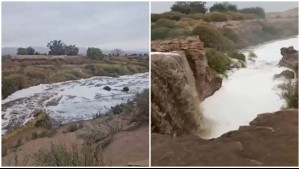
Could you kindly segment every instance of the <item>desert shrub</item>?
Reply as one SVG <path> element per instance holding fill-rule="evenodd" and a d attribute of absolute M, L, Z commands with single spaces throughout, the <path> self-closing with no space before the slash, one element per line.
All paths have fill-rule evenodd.
<path fill-rule="evenodd" d="M 38 138 L 39 137 L 37 132 L 35 130 L 32 134 L 32 137 L 31 137 L 33 140 Z"/>
<path fill-rule="evenodd" d="M 31 66 L 29 66 L 25 68 L 24 71 L 25 74 L 30 77 L 35 78 L 45 79 L 47 76 L 47 70 L 42 68 Z"/>
<path fill-rule="evenodd" d="M 137 122 L 141 123 L 145 122 L 149 122 L 149 90 L 147 89 L 145 90 L 139 94 L 137 94 L 136 99 L 135 97 L 134 102 L 136 102 L 135 107 L 133 113 L 133 114 L 130 121 L 133 122 Z"/>
<path fill-rule="evenodd" d="M 69 132 L 74 132 L 82 128 L 83 128 L 83 124 L 79 123 L 79 124 L 76 123 L 74 124 L 69 125 L 66 131 Z"/>
<path fill-rule="evenodd" d="M 38 135 L 39 138 L 47 137 L 48 136 L 48 132 L 45 130 L 40 133 Z"/>
<path fill-rule="evenodd" d="M 246 62 L 246 58 L 244 54 L 237 52 L 232 52 L 228 54 L 229 57 L 234 58 L 240 60 L 244 62 Z"/>
<path fill-rule="evenodd" d="M 108 86 L 106 86 L 102 89 L 109 91 L 111 91 L 111 88 Z"/>
<path fill-rule="evenodd" d="M 77 79 L 79 78 L 74 75 L 68 72 L 59 72 L 55 73 L 46 80 L 50 83 L 59 82 L 73 80 L 79 80 Z"/>
<path fill-rule="evenodd" d="M 43 110 L 39 110 L 35 112 L 35 118 L 31 120 L 26 123 L 26 126 L 30 127 L 34 126 L 35 127 L 40 127 L 48 129 L 51 129 L 52 126 L 49 115 Z"/>
<path fill-rule="evenodd" d="M 2 98 L 5 98 L 16 91 L 24 88 L 25 86 L 26 88 L 26 83 L 24 78 L 22 76 L 16 75 L 10 75 L 12 76 L 4 77 L 2 79 Z"/>
<path fill-rule="evenodd" d="M 187 15 L 187 17 L 192 19 L 199 20 L 203 19 L 204 14 L 200 13 L 194 13 L 196 14 L 191 14 Z"/>
<path fill-rule="evenodd" d="M 100 166 L 104 165 L 103 158 L 102 154 L 100 149 L 94 149 L 93 147 L 89 146 L 83 146 L 80 151 L 77 145 L 73 144 L 72 148 L 68 149 L 65 145 L 61 144 L 56 145 L 52 144 L 50 148 L 51 149 L 41 149 L 36 153 L 32 156 L 36 164 L 36 166 Z"/>
<path fill-rule="evenodd" d="M 208 61 L 208 65 L 214 70 L 218 73 L 220 74 L 224 74 L 226 70 L 228 70 L 230 67 L 231 62 L 229 57 L 225 55 L 225 54 L 214 49 L 206 49 L 206 54 Z"/>
<path fill-rule="evenodd" d="M 173 11 L 169 11 L 171 12 L 165 12 L 161 14 L 160 13 L 160 18 L 166 18 L 172 20 L 178 21 L 179 20 L 183 17 L 185 17 L 188 15 L 179 12 Z"/>
<path fill-rule="evenodd" d="M 217 30 L 208 26 L 204 25 L 199 25 L 192 30 L 192 34 L 194 35 L 198 35 L 200 38 L 204 43 L 205 47 L 212 48 L 214 48 L 221 51 L 226 51 L 234 49 L 235 47 L 234 43 L 230 40 L 225 37 Z"/>
<path fill-rule="evenodd" d="M 122 91 L 127 92 L 129 91 L 129 87 L 125 86 L 127 87 L 123 87 Z"/>
<path fill-rule="evenodd" d="M 176 21 L 174 21 L 169 19 L 163 18 L 160 19 L 156 21 L 156 26 L 170 28 L 176 28 Z"/>
<path fill-rule="evenodd" d="M 289 81 L 280 85 L 279 86 L 280 90 L 281 88 L 281 92 L 280 96 L 286 103 L 286 108 L 298 108 L 298 80 L 296 80 L 296 82 L 289 80 Z"/>
<path fill-rule="evenodd" d="M 209 21 L 221 22 L 226 21 L 228 20 L 225 14 L 218 12 L 213 12 L 208 15 L 209 19 Z"/>
<path fill-rule="evenodd" d="M 127 66 L 118 64 L 96 64 L 94 65 L 88 65 L 84 67 L 89 71 L 89 72 L 91 75 L 96 76 L 105 76 L 116 77 L 121 75 L 130 74 L 130 72 L 127 68 Z"/>

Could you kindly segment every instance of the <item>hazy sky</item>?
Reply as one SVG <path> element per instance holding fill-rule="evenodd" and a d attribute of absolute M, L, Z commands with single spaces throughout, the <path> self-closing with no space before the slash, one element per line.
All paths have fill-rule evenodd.
<path fill-rule="evenodd" d="M 277 1 L 275 2 L 263 2 L 257 1 L 245 2 L 230 1 L 230 3 L 237 5 L 237 6 L 239 9 L 247 7 L 253 7 L 258 6 L 264 8 L 265 11 L 268 12 L 280 12 L 289 9 L 293 8 L 298 7 L 298 2 L 286 2 L 288 1 L 282 2 Z M 175 3 L 173 2 L 152 2 L 151 7 L 152 8 L 151 12 L 154 13 L 160 13 L 168 11 L 170 11 L 170 7 Z M 215 3 L 217 3 L 217 1 L 213 1 L 215 2 L 207 2 L 206 6 L 209 7 L 210 7 Z"/>
<path fill-rule="evenodd" d="M 67 44 L 74 44 L 80 47 L 86 47 L 95 46 L 104 49 L 109 49 L 120 48 L 124 50 L 139 50 L 148 51 L 149 43 L 149 7 L 148 2 L 73 2 L 2 2 L 2 47 L 14 47 L 41 46 L 46 47 L 47 43 L 52 40 L 61 40 Z"/>

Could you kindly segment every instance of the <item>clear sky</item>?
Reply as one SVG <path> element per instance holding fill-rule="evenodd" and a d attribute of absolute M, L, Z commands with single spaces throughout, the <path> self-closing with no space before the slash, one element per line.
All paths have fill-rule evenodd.
<path fill-rule="evenodd" d="M 284 11 L 289 9 L 298 7 L 298 2 L 293 1 L 293 2 L 284 1 L 278 2 L 280 1 L 272 2 L 252 1 L 248 2 L 244 1 L 242 2 L 234 1 L 230 1 L 230 3 L 237 5 L 237 6 L 239 9 L 247 7 L 256 7 L 256 6 L 264 8 L 265 11 L 268 12 L 279 12 Z M 170 7 L 174 4 L 175 1 L 171 2 L 152 2 L 151 5 L 151 12 L 154 13 L 160 13 L 168 11 L 170 11 Z M 217 1 L 212 2 L 210 1 L 211 2 L 204 1 L 207 2 L 206 6 L 209 7 L 210 7 L 215 3 L 217 3 Z M 223 1 L 218 1 L 219 2 L 225 2 Z"/>
<path fill-rule="evenodd" d="M 149 43 L 149 2 L 60 2 L 2 2 L 2 47 L 14 47 L 41 46 L 46 47 L 47 43 L 53 40 L 61 40 L 67 44 L 74 44 L 80 47 L 88 47 L 92 46 L 99 47 L 103 49 L 109 49 L 120 48 L 124 50 L 139 50 L 148 51 Z"/>

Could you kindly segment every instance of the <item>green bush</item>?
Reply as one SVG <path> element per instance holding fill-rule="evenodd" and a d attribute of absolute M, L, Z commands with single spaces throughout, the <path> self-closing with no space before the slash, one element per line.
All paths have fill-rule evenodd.
<path fill-rule="evenodd" d="M 214 49 L 206 49 L 206 54 L 208 61 L 208 65 L 214 70 L 218 73 L 221 74 L 225 74 L 225 71 L 229 69 L 230 67 L 231 62 L 230 58 L 223 53 L 218 51 Z"/>
<path fill-rule="evenodd" d="M 194 35 L 198 35 L 200 38 L 204 43 L 205 47 L 212 48 L 214 48 L 220 51 L 227 51 L 232 50 L 235 48 L 235 44 L 230 40 L 225 37 L 217 30 L 208 26 L 204 25 L 199 25 L 192 30 L 192 34 Z"/>
<path fill-rule="evenodd" d="M 91 47 L 90 46 L 87 50 L 87 57 L 90 59 L 94 60 L 98 60 L 103 59 L 104 56 L 101 50 L 102 49 Z"/>
<path fill-rule="evenodd" d="M 151 38 L 152 40 L 165 39 L 170 36 L 168 36 L 168 35 L 171 30 L 170 28 L 164 27 L 157 27 L 159 28 L 152 29 L 151 34 Z"/>
<path fill-rule="evenodd" d="M 230 56 L 228 57 L 234 58 L 240 60 L 244 62 L 246 62 L 246 58 L 244 54 L 237 52 L 233 52 L 228 54 Z"/>
<path fill-rule="evenodd" d="M 279 87 L 281 90 L 281 92 L 280 97 L 285 100 L 286 104 L 286 108 L 298 108 L 298 80 L 295 82 L 294 82 L 290 80 L 286 83 L 282 83 L 284 84 L 279 85 Z"/>
<path fill-rule="evenodd" d="M 108 86 L 106 86 L 102 89 L 109 91 L 111 91 L 111 88 Z"/>
<path fill-rule="evenodd" d="M 124 87 L 122 91 L 127 92 L 129 91 L 129 87 L 125 86 L 127 87 Z"/>

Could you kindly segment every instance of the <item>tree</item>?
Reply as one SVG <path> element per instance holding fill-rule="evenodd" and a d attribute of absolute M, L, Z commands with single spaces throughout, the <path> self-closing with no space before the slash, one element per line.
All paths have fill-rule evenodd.
<path fill-rule="evenodd" d="M 211 7 L 210 8 L 210 12 L 214 12 L 216 11 L 220 12 L 233 11 L 237 11 L 237 6 L 229 3 L 228 2 L 224 2 L 222 3 L 216 3 Z"/>
<path fill-rule="evenodd" d="M 65 49 L 65 54 L 69 56 L 74 56 L 78 55 L 79 51 L 79 48 L 74 45 L 69 45 L 67 46 L 66 44 Z"/>
<path fill-rule="evenodd" d="M 205 6 L 206 2 L 175 2 L 175 4 L 171 6 L 171 10 L 174 11 L 180 12 L 185 14 L 202 13 L 206 13 L 207 11 L 206 7 Z"/>
<path fill-rule="evenodd" d="M 17 55 L 27 55 L 28 53 L 27 52 L 27 48 L 21 48 L 21 47 L 17 49 Z"/>
<path fill-rule="evenodd" d="M 34 55 L 35 51 L 36 50 L 31 47 L 28 47 L 27 50 L 27 55 Z"/>
<path fill-rule="evenodd" d="M 265 13 L 263 8 L 259 7 L 252 7 L 250 8 L 245 8 L 240 10 L 240 12 L 245 13 L 249 13 L 254 14 L 258 17 L 261 18 L 265 18 Z"/>
<path fill-rule="evenodd" d="M 87 50 L 87 57 L 93 60 L 98 60 L 103 59 L 103 54 L 101 50 L 102 49 L 91 47 L 90 46 Z"/>
<path fill-rule="evenodd" d="M 35 52 L 34 55 L 40 55 L 40 53 L 39 52 Z M 46 54 L 45 53 L 45 55 L 46 55 Z"/>
<path fill-rule="evenodd" d="M 115 49 L 111 52 L 116 56 L 120 56 L 123 52 L 121 49 L 117 48 L 118 49 Z"/>
<path fill-rule="evenodd" d="M 47 48 L 48 46 L 50 50 L 49 52 L 49 55 L 64 55 L 65 53 L 65 44 L 60 40 L 55 40 L 50 42 L 47 44 Z"/>

